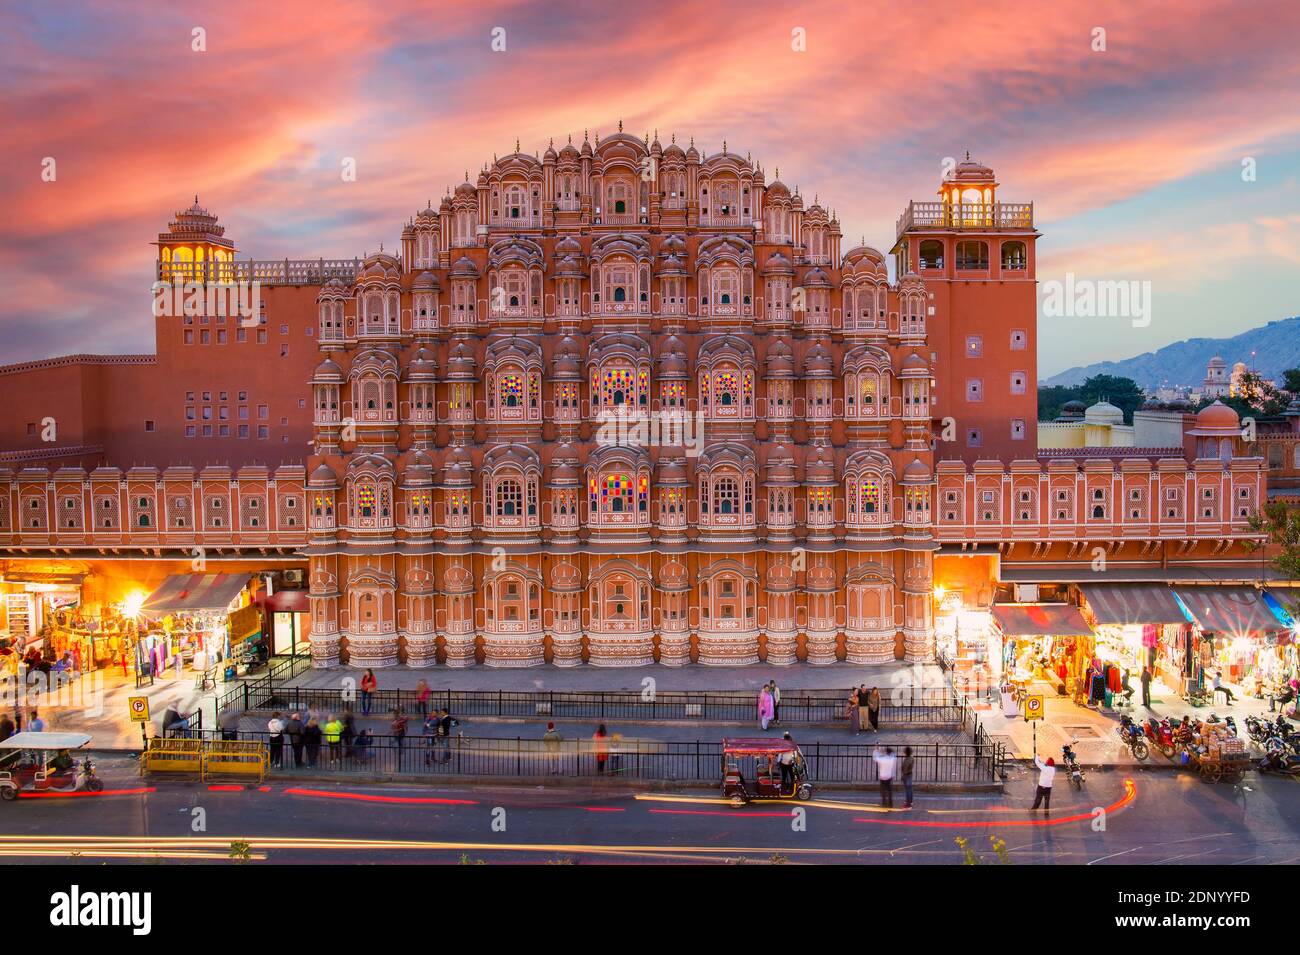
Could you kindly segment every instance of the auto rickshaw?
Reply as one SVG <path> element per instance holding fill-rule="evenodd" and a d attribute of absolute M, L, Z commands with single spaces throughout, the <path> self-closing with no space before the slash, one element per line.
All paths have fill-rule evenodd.
<path fill-rule="evenodd" d="M 10 801 L 18 798 L 20 792 L 69 792 L 81 790 L 96 792 L 103 791 L 103 783 L 97 776 L 88 752 L 80 761 L 73 758 L 72 751 L 85 748 L 93 738 L 86 734 L 46 732 L 21 732 L 0 742 L 0 799 Z"/>
<path fill-rule="evenodd" d="M 807 763 L 797 745 L 791 739 L 747 738 L 745 739 L 723 739 L 722 770 L 723 775 L 722 792 L 732 805 L 739 807 L 754 799 L 794 799 L 806 801 L 812 798 L 813 788 L 808 776 Z M 791 758 L 790 782 L 783 785 L 780 767 L 783 758 Z"/>

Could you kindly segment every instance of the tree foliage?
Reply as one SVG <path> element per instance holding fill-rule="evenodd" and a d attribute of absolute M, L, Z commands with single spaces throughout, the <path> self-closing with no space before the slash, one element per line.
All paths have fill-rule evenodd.
<path fill-rule="evenodd" d="M 1124 423 L 1132 423 L 1133 413 L 1140 408 L 1147 398 L 1138 384 L 1130 378 L 1102 374 L 1088 378 L 1078 386 L 1052 386 L 1040 388 L 1038 392 L 1038 420 L 1049 421 L 1059 416 L 1061 407 L 1067 402 L 1074 400 L 1082 401 L 1087 407 L 1104 400 L 1124 411 Z"/>
<path fill-rule="evenodd" d="M 1281 501 L 1266 504 L 1263 510 L 1249 518 L 1249 524 L 1252 530 L 1265 535 L 1267 542 L 1275 548 L 1272 560 L 1274 567 L 1290 579 L 1300 578 L 1300 509 L 1291 508 Z M 1258 550 L 1265 543 L 1247 540 L 1244 544 L 1248 552 Z"/>

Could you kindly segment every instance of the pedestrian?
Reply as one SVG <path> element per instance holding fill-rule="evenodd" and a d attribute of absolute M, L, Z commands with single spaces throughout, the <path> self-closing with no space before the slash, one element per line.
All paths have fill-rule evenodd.
<path fill-rule="evenodd" d="M 1144 708 L 1151 709 L 1151 704 L 1150 688 L 1153 677 L 1149 666 L 1144 665 L 1140 678 L 1141 686 L 1141 697 Z"/>
<path fill-rule="evenodd" d="M 29 732 L 42 732 L 46 730 L 46 725 L 43 719 L 39 715 L 37 709 L 31 709 L 27 726 Z"/>
<path fill-rule="evenodd" d="M 758 717 L 761 730 L 766 731 L 774 715 L 774 705 L 769 686 L 764 684 L 760 693 L 758 703 Z"/>
<path fill-rule="evenodd" d="M 363 729 L 360 734 L 356 737 L 353 749 L 355 757 L 358 762 L 364 762 L 368 760 L 371 754 L 373 739 L 370 729 Z"/>
<path fill-rule="evenodd" d="M 317 768 L 319 757 L 319 753 L 323 737 L 321 727 L 316 719 L 309 719 L 301 734 L 305 746 L 308 768 Z"/>
<path fill-rule="evenodd" d="M 424 762 L 426 766 L 432 765 L 434 761 L 440 722 L 440 713 L 436 711 L 424 717 L 423 724 L 426 751 L 424 757 Z"/>
<path fill-rule="evenodd" d="M 770 682 L 770 689 L 773 700 L 773 723 L 780 725 L 780 712 L 781 692 L 774 677 Z"/>
<path fill-rule="evenodd" d="M 280 713 L 276 710 L 267 724 L 267 729 L 269 736 L 270 763 L 273 768 L 281 768 L 283 761 L 283 735 L 285 726 Z"/>
<path fill-rule="evenodd" d="M 416 696 L 417 708 L 423 720 L 429 716 L 429 707 L 430 689 L 426 680 L 422 677 L 418 682 L 416 688 Z"/>
<path fill-rule="evenodd" d="M 560 755 L 563 738 L 556 730 L 554 722 L 548 722 L 546 731 L 542 738 L 547 760 L 549 774 L 554 775 L 559 774 Z"/>
<path fill-rule="evenodd" d="M 439 712 L 440 716 L 438 724 L 437 742 L 440 752 L 440 762 L 447 762 L 451 761 L 450 742 L 452 730 L 458 723 L 451 715 L 448 708 L 443 707 Z"/>
<path fill-rule="evenodd" d="M 7 739 L 15 733 L 15 724 L 7 714 L 0 714 L 0 743 Z"/>
<path fill-rule="evenodd" d="M 372 697 L 377 688 L 377 681 L 372 670 L 368 668 L 365 672 L 360 684 L 362 709 L 362 716 L 370 715 L 372 703 Z"/>
<path fill-rule="evenodd" d="M 793 792 L 794 780 L 794 749 L 792 744 L 790 749 L 782 752 L 778 757 L 778 762 L 780 773 L 780 794 L 785 795 Z M 794 744 L 790 732 L 785 732 L 782 740 Z"/>
<path fill-rule="evenodd" d="M 859 730 L 864 731 L 869 728 L 870 706 L 870 694 L 864 683 L 859 687 L 858 694 L 858 702 Z"/>
<path fill-rule="evenodd" d="M 304 724 L 299 713 L 295 712 L 283 726 L 290 745 L 293 757 L 294 767 L 300 769 L 303 765 L 304 740 L 303 736 L 304 730 Z"/>
<path fill-rule="evenodd" d="M 846 708 L 849 720 L 850 727 L 854 734 L 858 736 L 860 729 L 859 702 L 858 688 L 851 688 L 849 692 Z"/>
<path fill-rule="evenodd" d="M 1036 811 L 1042 803 L 1045 812 L 1050 812 L 1050 800 L 1053 782 L 1056 771 L 1054 759 L 1049 757 L 1045 762 L 1035 753 L 1035 765 L 1040 770 L 1035 799 L 1029 811 Z"/>
<path fill-rule="evenodd" d="M 337 766 L 341 759 L 341 740 L 343 724 L 334 714 L 330 714 L 329 718 L 323 729 L 324 738 L 328 748 L 329 760 L 331 764 Z"/>
<path fill-rule="evenodd" d="M 878 745 L 872 753 L 876 765 L 881 794 L 881 806 L 892 809 L 892 789 L 893 781 L 897 771 L 897 760 L 892 747 L 885 747 L 883 752 Z"/>
<path fill-rule="evenodd" d="M 603 775 L 608 757 L 607 738 L 608 734 L 605 724 L 601 723 L 593 736 L 593 750 L 595 754 L 597 773 Z"/>
<path fill-rule="evenodd" d="M 903 752 L 903 757 L 900 768 L 901 779 L 903 783 L 905 799 L 905 808 L 911 809 L 913 805 L 913 778 L 915 761 L 911 746 L 905 746 Z"/>
<path fill-rule="evenodd" d="M 869 691 L 868 700 L 868 713 L 870 725 L 873 732 L 878 732 L 882 700 L 878 689 L 874 687 Z"/>
<path fill-rule="evenodd" d="M 401 768 L 403 748 L 409 720 L 398 707 L 391 711 L 392 717 L 390 724 L 390 734 L 393 738 L 396 749 L 397 768 Z"/>
<path fill-rule="evenodd" d="M 239 713 L 232 709 L 222 713 L 218 718 L 218 724 L 223 742 L 228 740 L 233 741 L 238 739 Z"/>
<path fill-rule="evenodd" d="M 345 706 L 343 710 L 341 740 L 345 758 L 353 756 L 353 744 L 357 734 L 355 717 L 350 707 Z"/>

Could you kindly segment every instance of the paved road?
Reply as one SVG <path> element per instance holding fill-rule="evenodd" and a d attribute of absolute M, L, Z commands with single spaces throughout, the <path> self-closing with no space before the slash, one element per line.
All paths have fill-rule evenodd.
<path fill-rule="evenodd" d="M 77 852 L 82 860 L 162 854 L 165 859 L 226 859 L 232 841 L 247 841 L 253 860 L 274 862 L 497 862 L 770 861 L 888 864 L 961 862 L 962 852 L 954 840 L 966 837 L 987 863 L 996 863 L 989 837 L 1005 840 L 1007 858 L 1017 864 L 1291 864 L 1300 859 L 1300 796 L 1296 780 L 1248 776 L 1244 784 L 1210 786 L 1189 775 L 1155 772 L 1093 772 L 1081 793 L 1058 787 L 1052 816 L 1025 812 L 1033 786 L 1029 773 L 1017 767 L 1005 795 L 921 795 L 912 811 L 881 812 L 875 792 L 822 792 L 806 808 L 805 829 L 797 831 L 790 804 L 756 804 L 735 810 L 709 789 L 662 793 L 577 789 L 420 787 L 313 782 L 294 785 L 276 781 L 259 789 L 212 790 L 200 784 L 160 783 L 153 792 L 66 799 L 30 799 L 0 805 L 0 854 L 65 862 Z M 101 767 L 111 790 L 140 785 L 126 760 L 114 758 Z M 1095 819 L 1097 808 L 1104 809 L 1104 828 Z M 206 830 L 192 831 L 200 815 Z"/>

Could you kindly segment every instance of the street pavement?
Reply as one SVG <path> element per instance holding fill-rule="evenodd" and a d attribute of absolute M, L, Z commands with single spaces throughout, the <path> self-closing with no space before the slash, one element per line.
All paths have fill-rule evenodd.
<path fill-rule="evenodd" d="M 103 797 L 26 799 L 0 805 L 0 855 L 15 860 L 90 864 L 142 856 L 164 862 L 225 861 L 232 843 L 246 843 L 251 863 L 511 862 L 538 863 L 788 863 L 952 864 L 964 861 L 957 839 L 966 839 L 984 864 L 1001 864 L 990 839 L 1005 841 L 1004 859 L 1011 864 L 1181 865 L 1292 864 L 1300 860 L 1300 783 L 1290 779 L 1248 777 L 1244 783 L 1208 785 L 1187 774 L 1113 770 L 1090 772 L 1081 792 L 1057 785 L 1051 814 L 1027 812 L 1035 776 L 1017 767 L 1004 794 L 918 793 L 914 808 L 883 811 L 875 790 L 823 792 L 794 815 L 794 804 L 758 803 L 736 809 L 721 800 L 716 788 L 666 792 L 605 788 L 439 787 L 272 781 L 262 788 L 210 787 L 196 783 L 150 783 L 142 794 L 128 759 L 108 757 L 99 768 L 109 787 Z"/>

